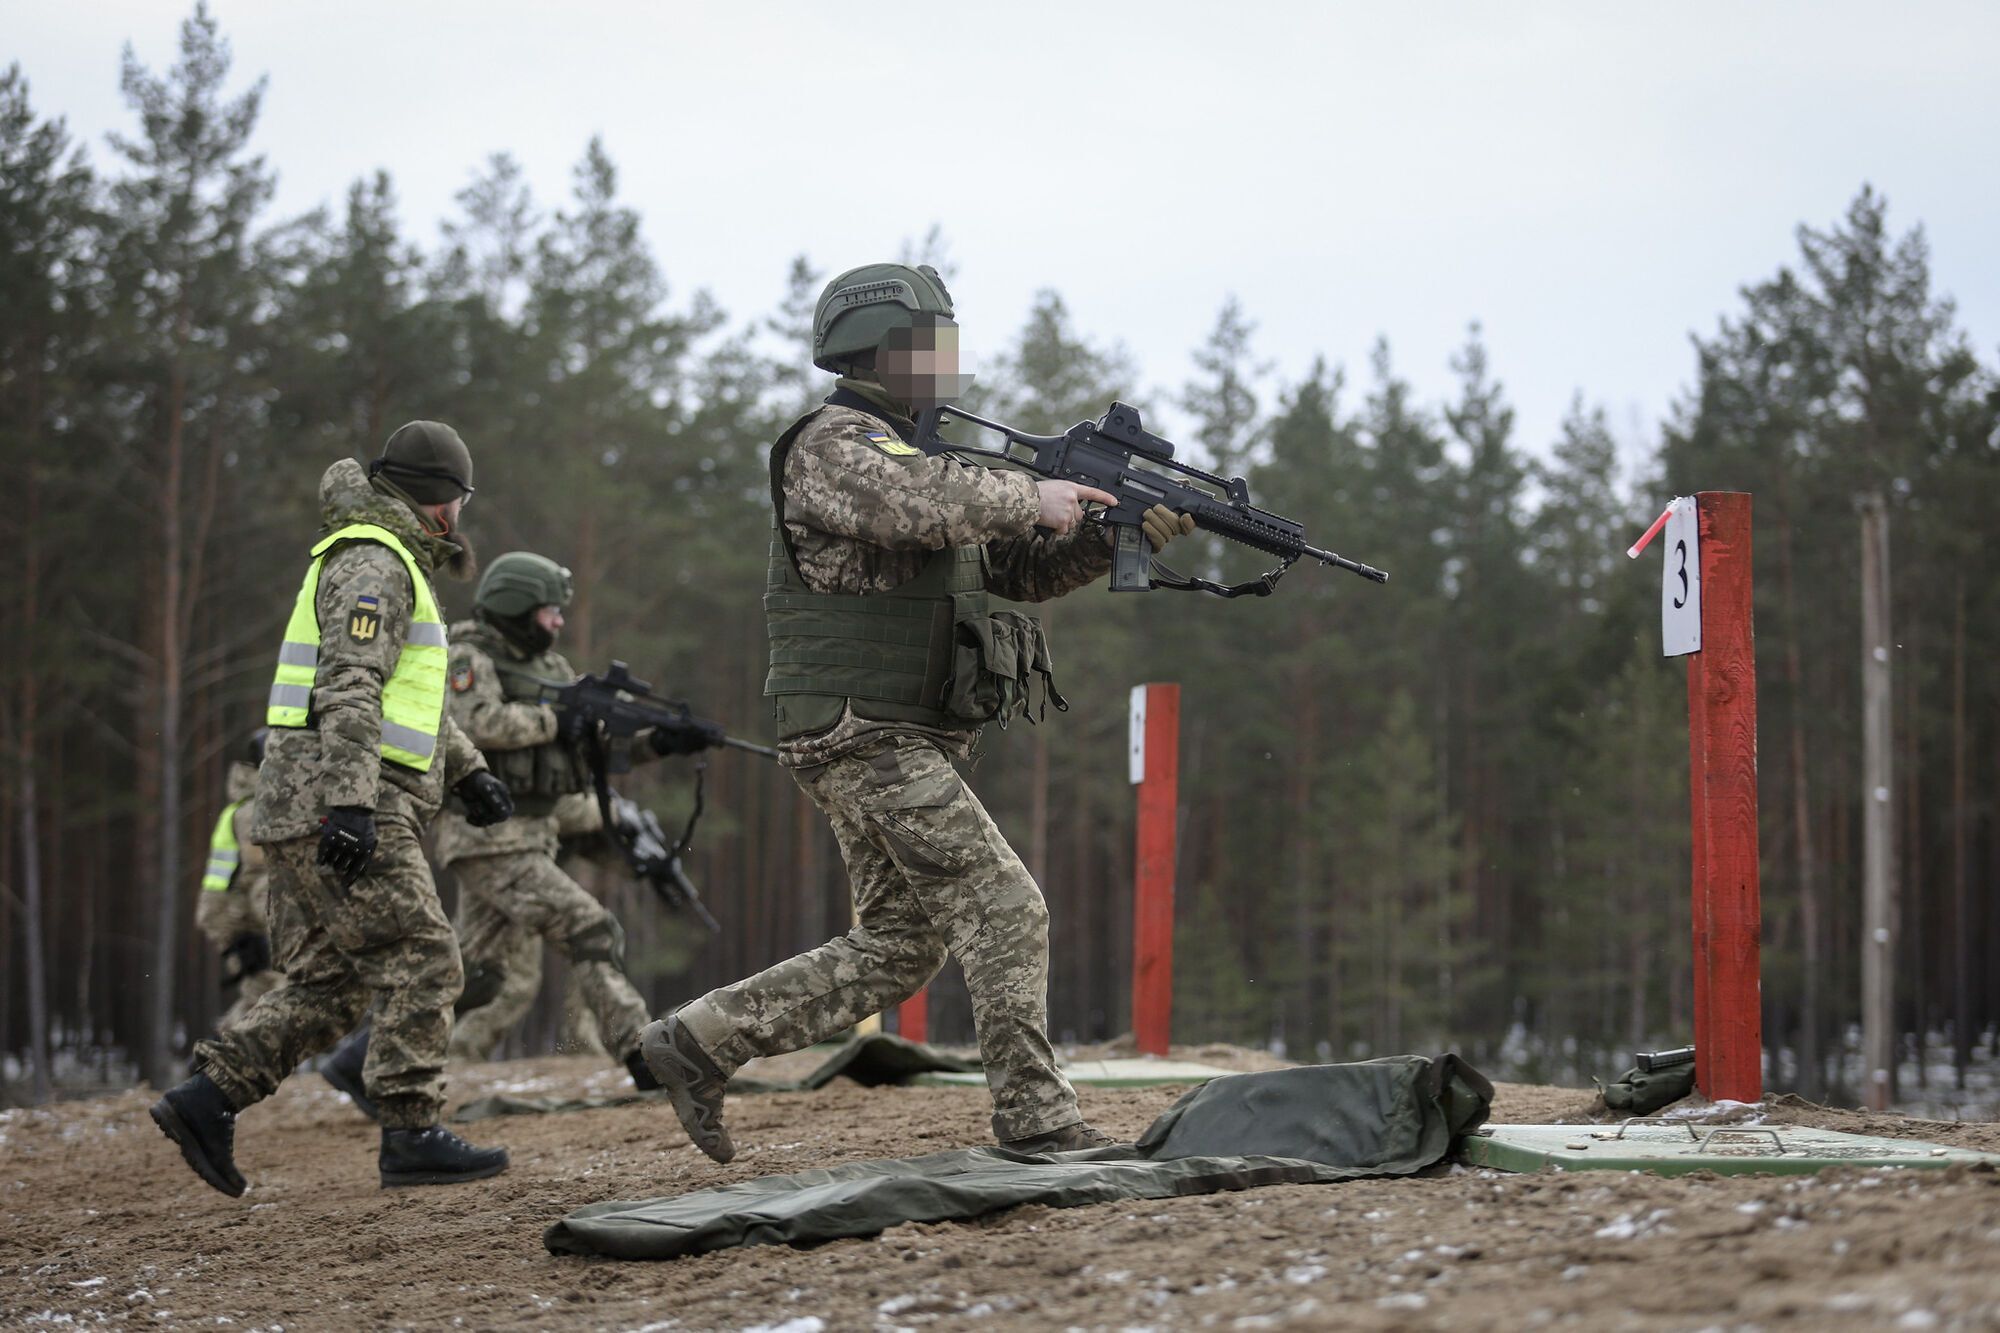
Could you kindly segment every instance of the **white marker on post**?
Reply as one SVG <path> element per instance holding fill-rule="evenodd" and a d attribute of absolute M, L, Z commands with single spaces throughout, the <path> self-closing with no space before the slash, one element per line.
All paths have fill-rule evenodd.
<path fill-rule="evenodd" d="M 1665 555 L 1661 602 L 1664 655 L 1669 657 L 1693 654 L 1701 650 L 1701 592 L 1697 506 L 1694 496 L 1676 498 L 1667 510 L 1662 541 Z"/>

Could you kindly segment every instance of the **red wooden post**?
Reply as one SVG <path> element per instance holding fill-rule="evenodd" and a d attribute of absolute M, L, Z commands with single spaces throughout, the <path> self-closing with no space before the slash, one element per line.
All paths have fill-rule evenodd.
<path fill-rule="evenodd" d="M 1701 647 L 1688 657 L 1693 874 L 1694 1007 L 1697 1085 L 1709 1098 L 1754 1102 L 1761 1098 L 1760 912 L 1751 495 L 1737 492 L 1697 493 Z"/>
<path fill-rule="evenodd" d="M 1152 683 L 1135 690 L 1134 708 L 1143 707 L 1142 749 L 1134 764 L 1138 788 L 1133 983 L 1133 1030 L 1139 1051 L 1162 1056 L 1168 1053 L 1171 1015 L 1175 861 L 1177 826 L 1179 685 L 1171 683 Z"/>
<path fill-rule="evenodd" d="M 898 1007 L 898 1036 L 913 1042 L 926 1042 L 928 1038 L 928 1008 L 927 1004 L 928 988 L 924 987 Z"/>

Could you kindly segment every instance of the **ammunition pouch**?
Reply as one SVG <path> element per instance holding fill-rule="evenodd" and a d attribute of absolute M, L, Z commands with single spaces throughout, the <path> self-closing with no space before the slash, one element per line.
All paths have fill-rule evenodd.
<path fill-rule="evenodd" d="M 562 797 L 590 789 L 590 775 L 587 767 L 569 746 L 558 741 L 519 749 L 484 751 L 489 767 L 508 788 L 515 801 L 517 815 L 541 816 L 553 813 L 556 804 Z"/>
<path fill-rule="evenodd" d="M 1035 705 L 1035 685 L 1040 684 L 1041 708 L 1032 720 L 1038 720 L 1051 702 L 1061 711 L 1069 706 L 1053 685 L 1051 656 L 1046 633 L 1039 619 L 1015 610 L 988 611 L 986 594 L 955 594 L 951 670 L 943 691 L 943 712 L 955 723 L 976 726 L 995 721 L 1002 727 Z"/>

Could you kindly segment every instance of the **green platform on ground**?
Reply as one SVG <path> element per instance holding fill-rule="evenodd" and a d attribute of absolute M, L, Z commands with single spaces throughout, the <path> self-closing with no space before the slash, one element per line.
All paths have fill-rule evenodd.
<path fill-rule="evenodd" d="M 2000 1154 L 1982 1153 L 1913 1140 L 1871 1136 L 1795 1126 L 1732 1125 L 1708 1126 L 1687 1121 L 1654 1119 L 1616 1126 L 1570 1125 L 1489 1125 L 1459 1140 L 1454 1154 L 1464 1164 L 1514 1172 L 1535 1172 L 1543 1169 L 1645 1171 L 1671 1175 L 1707 1171 L 1719 1174 L 1809 1174 L 1834 1166 L 1940 1168 L 1957 1163 L 2000 1163 Z"/>
<path fill-rule="evenodd" d="M 1071 1083 L 1102 1087 L 1136 1087 L 1197 1084 L 1228 1075 L 1233 1071 L 1191 1062 L 1144 1058 L 1077 1061 L 1061 1068 Z M 920 1074 L 912 1082 L 928 1086 L 986 1086 L 984 1073 L 938 1073 Z"/>

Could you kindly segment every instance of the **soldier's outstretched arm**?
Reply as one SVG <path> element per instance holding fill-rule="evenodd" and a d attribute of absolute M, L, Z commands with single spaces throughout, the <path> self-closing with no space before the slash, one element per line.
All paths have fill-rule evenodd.
<path fill-rule="evenodd" d="M 322 635 L 314 707 L 322 754 L 322 803 L 328 807 L 377 808 L 383 689 L 400 655 L 412 616 L 413 598 L 410 577 L 400 558 L 385 546 L 357 541 L 336 547 L 323 566 L 315 604 Z"/>
<path fill-rule="evenodd" d="M 445 764 L 444 784 L 447 790 L 453 789 L 465 777 L 475 772 L 486 771 L 489 767 L 481 751 L 456 722 L 448 707 L 442 719 L 439 741 Z"/>
<path fill-rule="evenodd" d="M 801 434 L 791 449 L 785 465 L 786 520 L 891 549 L 940 549 L 1028 535 L 1033 529 L 1041 506 L 1034 478 L 1024 473 L 977 468 L 946 459 L 917 455 L 864 414 L 835 410 Z"/>
<path fill-rule="evenodd" d="M 1038 602 L 1061 596 L 1106 575 L 1112 564 L 1111 529 L 1096 523 L 1084 523 L 1066 535 L 1038 531 L 1029 536 L 987 543 L 989 590 L 1002 597 L 1021 602 Z"/>

